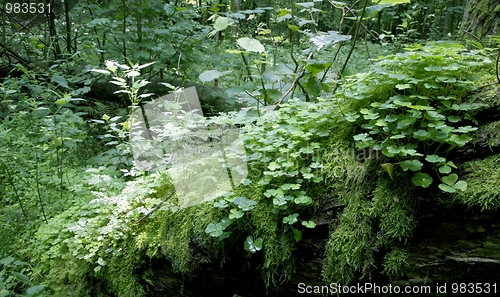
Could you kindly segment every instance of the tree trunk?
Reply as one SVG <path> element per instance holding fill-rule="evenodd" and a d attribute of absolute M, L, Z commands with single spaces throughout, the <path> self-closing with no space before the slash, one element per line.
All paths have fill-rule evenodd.
<path fill-rule="evenodd" d="M 461 31 L 462 35 L 465 33 L 470 33 L 482 39 L 489 35 L 493 35 L 500 32 L 500 2 L 497 0 L 468 0 L 465 9 Z"/>
<path fill-rule="evenodd" d="M 500 239 L 498 235 L 499 217 L 495 211 L 479 213 L 473 210 L 465 210 L 461 207 L 450 208 L 436 203 L 436 193 L 423 197 L 425 207 L 421 211 L 422 219 L 409 243 L 407 272 L 399 276 L 388 276 L 381 273 L 383 267 L 378 267 L 368 276 L 359 280 L 359 286 L 364 288 L 368 285 L 409 287 L 419 291 L 420 295 L 402 294 L 399 296 L 451 296 L 460 289 L 459 284 L 473 283 L 490 284 L 490 295 L 495 290 L 499 292 L 498 283 L 500 264 Z M 295 254 L 298 263 L 295 274 L 286 282 L 280 286 L 266 289 L 257 263 L 235 257 L 223 264 L 217 263 L 205 264 L 199 272 L 191 278 L 186 278 L 172 272 L 167 268 L 172 265 L 164 260 L 156 259 L 143 273 L 143 279 L 149 279 L 150 283 L 145 285 L 149 297 L 177 296 L 194 297 L 220 296 L 227 297 L 253 297 L 328 296 L 324 290 L 322 295 L 320 286 L 331 286 L 322 282 L 321 270 L 329 230 L 326 225 L 319 225 L 316 229 L 303 233 L 304 237 Z M 322 214 L 334 219 L 335 210 L 327 207 Z M 437 286 L 440 286 L 440 292 L 444 292 L 442 285 L 446 285 L 446 294 L 437 294 Z M 311 294 L 304 294 L 305 286 L 310 286 Z M 482 294 L 460 294 L 460 296 L 479 296 Z M 358 287 L 358 282 L 349 284 Z M 318 291 L 314 295 L 314 285 Z M 393 296 L 387 293 L 380 296 Z"/>

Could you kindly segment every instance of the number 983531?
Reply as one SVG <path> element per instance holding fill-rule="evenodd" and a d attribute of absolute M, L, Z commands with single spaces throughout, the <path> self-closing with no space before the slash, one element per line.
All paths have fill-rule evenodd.
<path fill-rule="evenodd" d="M 51 5 L 50 3 L 44 4 L 46 3 L 34 3 L 36 2 L 29 3 L 9 2 L 5 2 L 4 5 L 4 9 L 6 13 L 11 14 L 11 13 L 18 14 L 41 14 L 50 13 L 51 11 Z"/>

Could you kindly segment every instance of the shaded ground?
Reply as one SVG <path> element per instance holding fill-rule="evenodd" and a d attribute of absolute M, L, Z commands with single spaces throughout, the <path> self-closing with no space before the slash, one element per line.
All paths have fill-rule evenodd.
<path fill-rule="evenodd" d="M 463 207 L 449 208 L 440 207 L 433 198 L 423 204 L 430 206 L 422 210 L 424 214 L 409 245 L 409 262 L 410 267 L 404 276 L 392 279 L 380 274 L 381 267 L 373 272 L 370 279 L 361 279 L 360 286 L 364 287 L 365 283 L 371 283 L 376 285 L 409 286 L 414 290 L 431 290 L 430 294 L 419 293 L 418 296 L 449 296 L 461 292 L 472 292 L 472 288 L 459 284 L 478 283 L 474 289 L 475 294 L 460 294 L 460 296 L 478 296 L 478 288 L 486 289 L 488 282 L 492 297 L 494 291 L 500 294 L 500 217 L 493 212 L 477 212 L 473 210 L 465 211 Z M 240 260 L 230 260 L 220 266 L 206 264 L 199 274 L 190 279 L 185 279 L 168 271 L 168 263 L 153 263 L 147 274 L 151 296 L 208 296 L 235 297 L 266 296 L 266 292 L 259 268 L 253 263 Z M 290 281 L 277 288 L 270 289 L 267 296 L 321 296 L 326 294 L 305 294 L 305 286 L 321 286 L 321 273 L 324 245 L 328 237 L 328 227 L 323 225 L 305 235 L 296 254 L 298 266 L 296 273 Z M 446 294 L 436 294 L 436 284 L 446 285 Z M 380 288 L 379 296 L 390 296 Z M 417 296 L 414 294 L 399 294 L 399 296 Z"/>

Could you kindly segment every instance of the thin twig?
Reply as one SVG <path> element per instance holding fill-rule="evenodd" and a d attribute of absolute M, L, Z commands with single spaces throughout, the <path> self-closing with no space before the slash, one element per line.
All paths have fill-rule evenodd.
<path fill-rule="evenodd" d="M 246 70 L 248 74 L 248 77 L 251 82 L 253 82 L 252 73 L 247 60 L 243 53 L 241 53 L 241 56 L 243 61 L 245 65 Z"/>
<path fill-rule="evenodd" d="M 141 218 L 137 221 L 136 220 L 136 224 L 140 222 L 149 216 L 155 211 L 160 208 L 161 205 L 177 191 L 173 190 L 170 194 L 161 201 L 157 206 L 147 213 Z"/>
<path fill-rule="evenodd" d="M 479 37 L 470 32 L 466 31 L 463 32 L 467 34 L 468 34 L 478 41 L 481 45 L 484 49 L 485 47 L 485 45 L 484 44 Z"/>
<path fill-rule="evenodd" d="M 500 49 L 499 47 L 498 53 L 496 59 L 496 77 L 499 84 L 500 82 L 500 76 L 499 71 L 500 71 L 499 67 L 500 59 Z"/>
<path fill-rule="evenodd" d="M 39 174 L 38 157 L 38 153 L 36 149 L 35 151 L 35 171 L 36 169 L 35 176 L 36 188 L 40 204 L 41 210 L 45 221 L 48 225 L 48 221 L 45 213 L 42 199 L 40 191 L 39 182 Z"/>
<path fill-rule="evenodd" d="M 496 82 L 489 83 L 478 87 L 477 88 L 478 90 L 484 88 L 500 84 L 500 81 Z"/>
<path fill-rule="evenodd" d="M 347 67 L 349 60 L 354 50 L 358 37 L 360 29 L 363 19 L 364 14 L 367 6 L 368 0 L 365 0 L 363 7 L 363 8 L 359 17 L 359 21 L 356 27 L 352 45 L 347 57 L 341 69 L 340 74 L 342 77 L 344 74 L 345 68 Z"/>
<path fill-rule="evenodd" d="M 306 67 L 304 66 L 303 65 L 299 73 L 296 78 L 292 81 L 292 83 L 290 87 L 280 99 L 275 103 L 273 108 L 270 110 L 275 110 L 278 106 L 295 88 L 299 79 L 304 75 Z M 311 52 L 308 57 L 307 59 L 309 59 L 313 56 L 313 52 Z"/>

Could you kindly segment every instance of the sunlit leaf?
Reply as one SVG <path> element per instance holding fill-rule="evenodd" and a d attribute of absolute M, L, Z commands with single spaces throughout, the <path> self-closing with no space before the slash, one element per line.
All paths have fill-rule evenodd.
<path fill-rule="evenodd" d="M 231 73 L 233 71 L 226 71 L 222 72 L 217 70 L 209 70 L 204 72 L 199 75 L 199 79 L 204 83 L 212 81 L 217 79 L 224 75 Z"/>
<path fill-rule="evenodd" d="M 246 37 L 242 37 L 244 38 L 239 38 L 237 41 L 238 45 L 245 49 L 246 51 L 253 52 L 264 53 L 265 49 L 263 45 L 257 40 L 252 38 Z"/>
<path fill-rule="evenodd" d="M 214 23 L 214 29 L 218 31 L 221 31 L 226 29 L 230 24 L 230 19 L 226 17 L 217 17 L 217 18 Z"/>
<path fill-rule="evenodd" d="M 312 221 L 304 221 L 303 220 L 302 225 L 308 228 L 314 228 L 316 225 L 316 223 Z"/>

